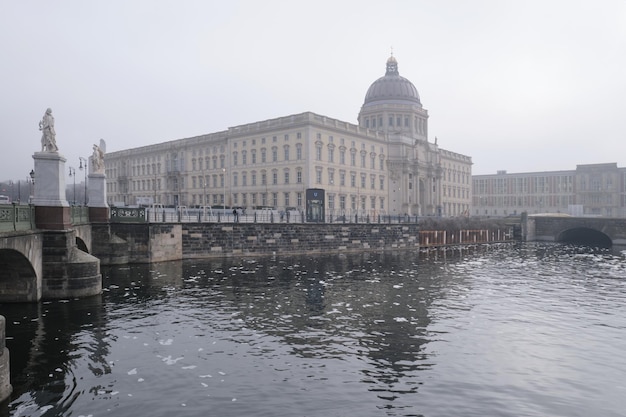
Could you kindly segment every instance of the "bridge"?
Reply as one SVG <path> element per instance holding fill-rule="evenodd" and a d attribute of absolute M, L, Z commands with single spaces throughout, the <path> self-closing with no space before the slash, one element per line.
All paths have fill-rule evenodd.
<path fill-rule="evenodd" d="M 545 241 L 569 243 L 590 245 L 603 247 L 620 246 L 626 246 L 626 218 L 580 217 L 545 215 L 523 215 L 522 220 L 522 238 L 527 241 Z"/>
<path fill-rule="evenodd" d="M 37 228 L 36 207 L 28 205 L 0 205 L 0 302 L 36 302 L 43 298 L 48 299 L 87 296 L 101 292 L 99 260 L 89 254 L 92 248 L 92 229 L 88 217 L 88 207 L 68 207 L 70 215 L 67 230 L 50 230 Z"/>

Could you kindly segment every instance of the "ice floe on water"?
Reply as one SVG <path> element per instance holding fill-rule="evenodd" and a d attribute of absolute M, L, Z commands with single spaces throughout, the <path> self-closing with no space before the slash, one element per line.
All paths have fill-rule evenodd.
<path fill-rule="evenodd" d="M 173 341 L 173 339 L 167 339 L 165 340 L 159 340 L 159 344 L 164 345 L 162 346 L 167 346 L 172 345 Z"/>
<path fill-rule="evenodd" d="M 164 362 L 168 365 L 173 365 L 177 363 L 179 361 L 183 359 L 184 359 L 184 357 L 180 357 L 176 358 L 173 359 L 171 355 L 167 356 L 168 357 L 163 357 L 159 355 L 156 356 L 160 358 L 161 358 L 163 362 Z"/>

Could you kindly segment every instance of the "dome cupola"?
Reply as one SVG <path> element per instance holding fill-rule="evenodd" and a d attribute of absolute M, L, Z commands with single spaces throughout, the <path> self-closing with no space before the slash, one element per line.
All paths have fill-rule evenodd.
<path fill-rule="evenodd" d="M 407 79 L 399 75 L 397 59 L 391 55 L 388 59 L 386 65 L 386 72 L 384 76 L 376 80 L 369 88 L 366 94 L 363 106 L 365 108 L 373 105 L 384 104 L 407 104 L 421 106 L 420 98 L 416 87 Z"/>

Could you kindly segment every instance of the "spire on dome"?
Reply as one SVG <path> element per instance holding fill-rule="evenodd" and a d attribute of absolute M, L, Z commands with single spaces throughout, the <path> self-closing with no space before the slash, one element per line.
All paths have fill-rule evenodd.
<path fill-rule="evenodd" d="M 394 56 L 393 55 L 393 46 L 391 50 L 391 55 L 388 59 L 386 65 L 386 74 L 384 75 L 399 75 L 398 68 L 398 64 Z"/>

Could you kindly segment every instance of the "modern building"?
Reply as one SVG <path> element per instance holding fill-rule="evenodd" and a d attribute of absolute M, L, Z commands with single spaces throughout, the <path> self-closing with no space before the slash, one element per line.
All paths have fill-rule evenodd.
<path fill-rule="evenodd" d="M 476 175 L 472 177 L 473 193 L 472 215 L 487 216 L 499 216 L 518 215 L 525 211 L 530 214 L 543 213 L 559 213 L 582 216 L 626 217 L 626 168 L 619 168 L 616 163 L 577 165 L 576 170 L 509 174 L 505 171 L 499 171 L 493 175 Z"/>
<path fill-rule="evenodd" d="M 223 131 L 143 147 L 108 153 L 105 158 L 108 200 L 110 204 L 185 206 L 221 205 L 250 208 L 263 207 L 304 209 L 306 189 L 325 189 L 326 214 L 457 215 L 469 213 L 471 198 L 471 157 L 439 148 L 436 137 L 433 143 L 428 138 L 428 111 L 423 108 L 417 89 L 409 80 L 399 75 L 397 61 L 392 55 L 387 61 L 385 75 L 374 82 L 369 88 L 358 117 L 358 125 L 309 112 L 231 127 Z"/>

